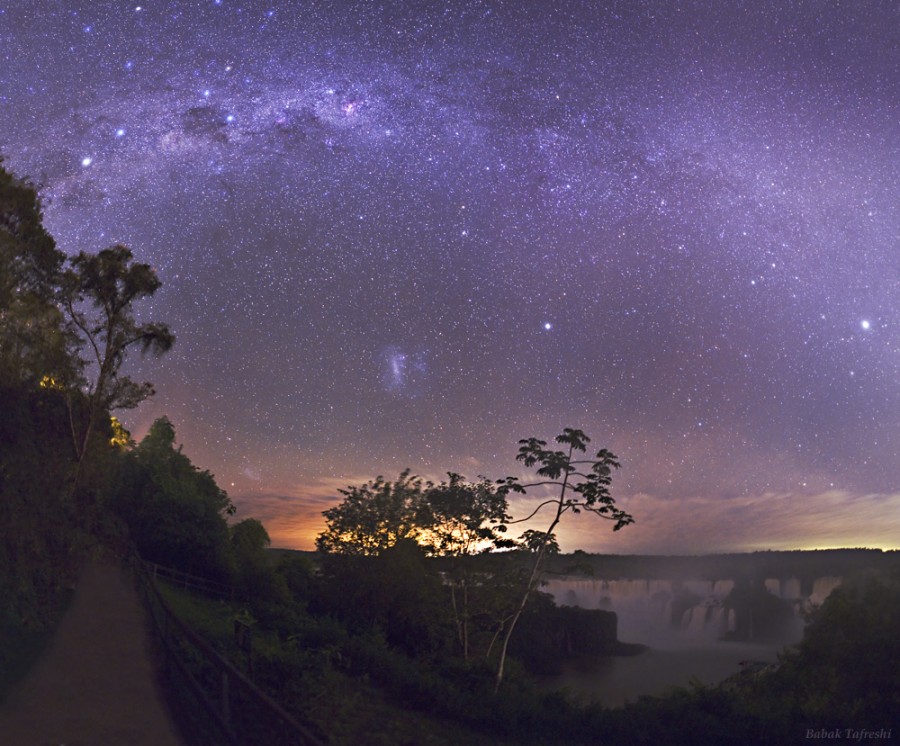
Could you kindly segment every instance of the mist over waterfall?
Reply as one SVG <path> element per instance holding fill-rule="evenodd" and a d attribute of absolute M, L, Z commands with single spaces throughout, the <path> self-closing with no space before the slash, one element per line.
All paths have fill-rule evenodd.
<path fill-rule="evenodd" d="M 547 579 L 542 589 L 553 597 L 557 605 L 613 611 L 618 615 L 618 639 L 664 648 L 715 642 L 721 640 L 797 642 L 803 633 L 803 612 L 821 603 L 842 582 L 839 576 L 816 577 L 811 583 L 801 583 L 800 578 L 766 578 L 759 581 L 729 578 L 716 580 L 622 579 L 586 578 L 582 577 L 556 577 Z"/>
<path fill-rule="evenodd" d="M 647 648 L 637 656 L 568 661 L 561 675 L 544 680 L 549 689 L 564 689 L 586 701 L 598 700 L 609 706 L 618 706 L 644 695 L 662 695 L 673 686 L 688 686 L 693 680 L 712 685 L 740 672 L 743 668 L 775 663 L 780 650 L 802 639 L 805 612 L 821 604 L 843 579 L 837 575 L 770 577 L 741 568 L 732 576 L 712 580 L 686 576 L 676 579 L 672 571 L 669 578 L 608 578 L 561 574 L 546 578 L 542 590 L 551 595 L 557 605 L 612 611 L 617 615 L 617 637 L 621 642 L 642 644 Z"/>

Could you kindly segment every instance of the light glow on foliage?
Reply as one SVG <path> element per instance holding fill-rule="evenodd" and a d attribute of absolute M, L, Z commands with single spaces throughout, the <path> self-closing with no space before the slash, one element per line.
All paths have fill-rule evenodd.
<path fill-rule="evenodd" d="M 53 376 L 49 375 L 44 375 L 41 379 L 39 383 L 40 388 L 45 389 L 62 390 L 63 386 Z"/>
<path fill-rule="evenodd" d="M 115 416 L 110 416 L 110 425 L 113 434 L 109 441 L 110 445 L 123 449 L 127 448 L 132 442 L 130 433 Z"/>

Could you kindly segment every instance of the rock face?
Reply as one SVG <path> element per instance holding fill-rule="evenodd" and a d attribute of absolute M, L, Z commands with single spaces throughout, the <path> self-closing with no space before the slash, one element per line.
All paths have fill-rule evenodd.
<path fill-rule="evenodd" d="M 575 607 L 559 607 L 552 612 L 550 628 L 547 632 L 547 643 L 557 655 L 574 657 L 589 655 L 605 655 L 617 652 L 617 617 L 614 612 L 583 609 Z"/>
<path fill-rule="evenodd" d="M 604 656 L 634 654 L 643 649 L 641 645 L 630 645 L 619 642 L 617 635 L 618 618 L 615 612 L 598 609 L 587 609 L 570 606 L 555 606 L 551 598 L 543 594 L 533 599 L 520 621 L 511 642 L 511 652 L 534 673 L 547 674 L 557 673 L 564 661 L 572 659 L 582 660 Z"/>

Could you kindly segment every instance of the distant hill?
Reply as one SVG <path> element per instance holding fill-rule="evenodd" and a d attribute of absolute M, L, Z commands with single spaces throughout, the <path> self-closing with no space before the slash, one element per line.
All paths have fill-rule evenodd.
<path fill-rule="evenodd" d="M 688 578 L 711 580 L 748 577 L 765 578 L 779 578 L 792 577 L 807 579 L 825 576 L 844 576 L 868 569 L 886 569 L 900 564 L 900 550 L 883 551 L 879 549 L 848 548 L 821 550 L 764 551 L 750 553 L 718 554 L 690 556 L 620 555 L 603 555 L 580 552 L 552 557 L 546 568 L 548 574 L 586 575 L 595 577 L 632 579 L 641 578 L 674 580 Z"/>
<path fill-rule="evenodd" d="M 545 574 L 582 575 L 604 578 L 676 580 L 686 578 L 712 580 L 747 577 L 766 578 L 796 577 L 804 580 L 827 576 L 845 576 L 867 569 L 886 569 L 900 565 L 900 550 L 888 550 L 861 548 L 774 551 L 686 556 L 674 555 L 628 555 L 594 554 L 581 551 L 550 557 L 545 567 Z M 270 548 L 267 552 L 273 564 L 286 557 L 297 556 L 315 562 L 318 552 L 283 548 Z M 523 558 L 523 553 L 509 551 L 510 560 Z M 453 561 L 441 557 L 440 562 Z"/>

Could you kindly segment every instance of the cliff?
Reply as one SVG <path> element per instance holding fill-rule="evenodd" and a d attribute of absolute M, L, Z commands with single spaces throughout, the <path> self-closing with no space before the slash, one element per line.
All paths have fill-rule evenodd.
<path fill-rule="evenodd" d="M 554 674 L 560 671 L 564 662 L 568 660 L 580 660 L 613 655 L 633 655 L 642 651 L 644 646 L 619 642 L 617 635 L 618 620 L 616 612 L 598 609 L 587 609 L 570 606 L 556 606 L 550 596 L 540 592 L 531 602 L 522 617 L 511 641 L 511 654 L 525 664 L 530 672 L 540 674 Z"/>

